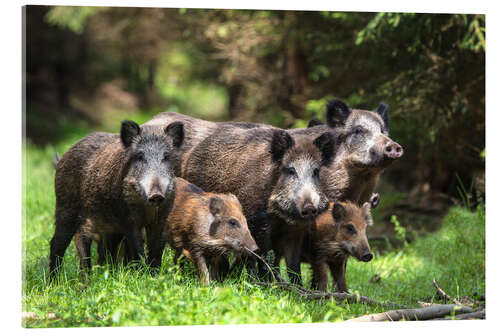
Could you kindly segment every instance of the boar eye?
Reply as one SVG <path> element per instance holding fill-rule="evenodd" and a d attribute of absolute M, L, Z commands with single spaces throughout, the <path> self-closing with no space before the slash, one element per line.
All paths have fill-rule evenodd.
<path fill-rule="evenodd" d="M 294 167 L 286 167 L 284 170 L 285 174 L 289 176 L 294 176 L 296 175 L 296 171 Z"/>
<path fill-rule="evenodd" d="M 351 224 L 347 224 L 346 226 L 345 224 L 345 230 L 348 232 L 346 233 L 352 234 L 356 234 L 356 231 L 353 225 Z"/>
<path fill-rule="evenodd" d="M 143 152 L 138 152 L 134 154 L 133 158 L 137 161 L 144 161 L 145 157 Z"/>
<path fill-rule="evenodd" d="M 319 168 L 315 168 L 313 171 L 313 175 L 314 177 L 319 178 L 320 171 Z"/>
<path fill-rule="evenodd" d="M 168 161 L 170 157 L 168 153 L 166 151 L 163 155 L 163 160 L 161 161 L 165 162 Z"/>
<path fill-rule="evenodd" d="M 228 222 L 231 227 L 235 228 L 239 226 L 239 224 L 237 220 L 235 219 L 230 219 Z"/>
<path fill-rule="evenodd" d="M 360 126 L 356 126 L 354 129 L 354 134 L 359 135 L 363 133 L 363 128 Z"/>

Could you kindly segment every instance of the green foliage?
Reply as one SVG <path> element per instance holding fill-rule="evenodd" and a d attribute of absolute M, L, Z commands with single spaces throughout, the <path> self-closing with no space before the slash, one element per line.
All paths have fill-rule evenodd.
<path fill-rule="evenodd" d="M 462 201 L 463 206 L 468 209 L 470 210 L 471 208 L 472 192 L 473 188 L 473 184 L 472 182 L 469 188 L 470 189 L 466 189 L 459 175 L 457 173 L 456 175 L 458 183 L 457 190 Z"/>
<path fill-rule="evenodd" d="M 63 153 L 80 137 L 69 136 L 54 146 L 36 147 L 28 141 L 25 150 L 26 158 L 23 203 L 25 214 L 23 225 L 23 311 L 33 312 L 41 319 L 27 320 L 26 327 L 110 326 L 269 323 L 333 322 L 384 310 L 375 306 L 338 304 L 332 301 L 320 302 L 305 300 L 281 290 L 253 285 L 245 274 L 204 288 L 196 279 L 192 265 L 188 264 L 184 276 L 172 264 L 173 251 L 166 249 L 160 273 L 154 277 L 144 268 L 134 269 L 120 267 L 94 267 L 89 280 L 84 280 L 79 276 L 77 255 L 74 246 L 70 245 L 64 258 L 63 271 L 56 284 L 47 284 L 49 243 L 54 231 L 53 217 L 55 203 L 53 186 L 54 172 L 52 161 L 55 152 Z M 459 207 L 451 209 L 438 232 L 427 237 L 418 239 L 407 247 L 380 255 L 374 247 L 375 257 L 370 263 L 359 262 L 351 258 L 348 263 L 347 278 L 351 292 L 375 298 L 382 301 L 391 301 L 406 305 L 417 306 L 416 302 L 434 295 L 433 278 L 453 297 L 485 292 L 485 222 L 484 205 L 473 212 Z M 116 131 L 120 124 L 110 119 L 102 129 Z M 148 118 L 149 114 L 131 114 L 125 116 L 141 122 Z M 306 286 L 311 282 L 311 273 L 308 265 L 303 265 Z M 377 273 L 382 281 L 375 284 L 368 282 Z M 47 319 L 50 313 L 55 313 L 56 319 Z M 80 136 L 90 130 L 82 128 Z M 93 247 L 94 263 L 97 256 Z"/>
<path fill-rule="evenodd" d="M 70 30 L 77 34 L 82 34 L 86 20 L 92 15 L 96 14 L 98 12 L 107 9 L 103 7 L 93 7 L 61 6 L 55 6 L 47 13 L 45 18 L 48 23 L 52 25 L 56 25 L 62 28 L 65 28 Z"/>
<path fill-rule="evenodd" d="M 401 226 L 399 221 L 396 216 L 397 215 L 392 215 L 390 220 L 393 225 L 394 223 L 394 231 L 395 229 L 397 239 L 403 242 L 405 248 L 408 244 L 406 238 L 406 229 L 402 226 Z"/>
<path fill-rule="evenodd" d="M 375 41 L 383 39 L 383 34 L 389 30 L 394 31 L 400 27 L 400 23 L 406 24 L 413 23 L 417 23 L 417 26 L 406 28 L 404 32 L 417 32 L 412 38 L 413 43 L 409 45 L 407 50 L 414 53 L 422 47 L 424 42 L 429 38 L 434 38 L 442 42 L 439 35 L 433 36 L 429 32 L 436 27 L 433 18 L 438 17 L 445 18 L 441 31 L 442 33 L 452 29 L 458 26 L 462 27 L 461 38 L 451 41 L 461 48 L 476 51 L 485 51 L 485 19 L 484 15 L 468 15 L 464 14 L 442 15 L 438 14 L 424 15 L 418 15 L 414 13 L 377 13 L 363 29 L 357 35 L 356 42 L 357 46 L 369 40 Z M 402 33 L 399 29 L 398 33 Z"/>

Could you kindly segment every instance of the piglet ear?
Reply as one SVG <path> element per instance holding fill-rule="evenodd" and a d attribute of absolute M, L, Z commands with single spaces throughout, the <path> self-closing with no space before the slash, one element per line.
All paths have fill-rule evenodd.
<path fill-rule="evenodd" d="M 184 140 L 184 126 L 182 122 L 177 121 L 168 125 L 164 130 L 166 135 L 171 137 L 173 141 L 173 145 L 176 149 L 177 148 L 181 146 Z"/>
<path fill-rule="evenodd" d="M 310 120 L 307 126 L 307 128 L 314 127 L 314 126 L 323 125 L 323 122 L 320 120 L 316 118 L 314 118 Z"/>
<path fill-rule="evenodd" d="M 290 134 L 283 130 L 276 130 L 273 135 L 270 150 L 273 162 L 280 163 L 282 158 L 289 149 L 294 146 L 294 141 Z"/>
<path fill-rule="evenodd" d="M 339 100 L 333 100 L 328 102 L 327 106 L 327 110 L 326 121 L 329 127 L 333 127 L 332 128 L 344 125 L 346 120 L 352 111 L 347 107 L 346 104 Z"/>
<path fill-rule="evenodd" d="M 362 206 L 363 216 L 368 226 L 372 226 L 373 224 L 373 219 L 371 215 L 371 211 L 372 203 L 370 202 L 365 202 Z"/>
<path fill-rule="evenodd" d="M 384 123 L 385 130 L 388 132 L 389 132 L 390 125 L 389 112 L 389 106 L 386 104 L 382 102 L 381 102 L 375 111 L 378 115 L 379 114 L 382 119 Z"/>
<path fill-rule="evenodd" d="M 335 222 L 340 222 L 345 218 L 346 214 L 346 210 L 345 208 L 342 204 L 338 203 L 334 203 L 332 210 L 332 215 L 334 219 Z"/>
<path fill-rule="evenodd" d="M 120 136 L 122 143 L 124 146 L 126 148 L 130 146 L 135 138 L 140 135 L 141 131 L 140 126 L 136 123 L 132 121 L 128 120 L 124 120 L 121 124 Z"/>
<path fill-rule="evenodd" d="M 333 134 L 329 132 L 325 132 L 313 141 L 314 145 L 321 151 L 323 163 L 324 165 L 328 165 L 331 161 L 335 154 L 336 150 L 336 140 Z"/>
<path fill-rule="evenodd" d="M 216 196 L 210 198 L 209 208 L 211 213 L 213 216 L 217 216 L 221 214 L 223 208 L 224 202 L 222 199 Z"/>

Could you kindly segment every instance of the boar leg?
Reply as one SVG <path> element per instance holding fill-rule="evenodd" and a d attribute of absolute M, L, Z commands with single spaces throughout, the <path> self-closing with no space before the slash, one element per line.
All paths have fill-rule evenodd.
<path fill-rule="evenodd" d="M 104 235 L 101 240 L 98 244 L 98 255 L 99 253 L 98 264 L 100 265 L 104 265 L 106 261 L 106 255 L 109 255 L 112 263 L 117 264 L 120 259 L 121 252 L 119 253 L 120 246 L 122 247 L 126 247 L 126 245 L 121 243 L 124 238 L 122 234 L 118 233 L 109 233 Z"/>
<path fill-rule="evenodd" d="M 323 292 L 327 292 L 328 278 L 328 265 L 324 262 L 316 262 L 311 265 L 313 273 L 313 277 L 311 285 L 311 288 L 319 290 Z"/>
<path fill-rule="evenodd" d="M 218 281 L 222 281 L 226 278 L 229 271 L 229 263 L 228 259 L 221 255 L 219 255 L 211 260 L 210 265 L 210 276 Z"/>
<path fill-rule="evenodd" d="M 346 283 L 346 279 L 345 275 L 346 271 L 346 265 L 348 257 L 346 256 L 340 256 L 333 259 L 329 262 L 329 266 L 334 280 L 333 283 L 333 287 L 337 286 L 337 290 L 340 292 L 348 292 L 348 288 Z"/>
<path fill-rule="evenodd" d="M 68 246 L 81 224 L 81 219 L 78 219 L 79 211 L 74 209 L 61 209 L 56 207 L 56 224 L 54 236 L 52 238 L 50 244 L 50 275 L 52 279 L 55 275 L 57 270 L 60 266 L 62 262 L 62 259 Z"/>
<path fill-rule="evenodd" d="M 134 220 L 135 219 L 131 219 L 127 225 L 123 229 L 127 242 L 126 242 L 128 247 L 131 260 L 138 261 L 136 260 L 146 259 L 144 249 L 144 242 L 141 230 L 137 226 Z"/>
<path fill-rule="evenodd" d="M 164 225 L 160 223 L 150 224 L 150 225 L 146 226 L 146 234 L 148 250 L 148 256 L 147 261 L 148 265 L 154 268 L 158 268 L 161 264 L 163 251 L 165 247 L 165 240 L 162 236 L 163 227 Z"/>
<path fill-rule="evenodd" d="M 192 258 L 196 267 L 197 267 L 199 273 L 199 277 L 203 284 L 207 286 L 210 284 L 210 276 L 206 260 L 202 253 L 194 252 L 196 253 L 192 253 Z"/>
<path fill-rule="evenodd" d="M 301 260 L 301 254 L 303 239 L 303 237 L 298 237 L 295 242 L 291 242 L 285 246 L 284 253 L 286 263 L 289 277 L 291 283 L 293 284 L 302 285 L 301 276 L 301 270 L 300 266 Z"/>
<path fill-rule="evenodd" d="M 133 261 L 139 261 L 144 258 L 145 258 L 144 247 L 144 243 L 142 239 L 137 233 L 133 233 L 133 234 L 127 237 L 126 238 L 127 242 L 126 243 L 128 250 L 128 254 L 132 262 Z"/>
<path fill-rule="evenodd" d="M 89 238 L 83 233 L 79 231 L 75 233 L 74 239 L 75 245 L 80 262 L 80 268 L 83 274 L 89 273 L 91 269 L 91 251 L 92 239 Z"/>

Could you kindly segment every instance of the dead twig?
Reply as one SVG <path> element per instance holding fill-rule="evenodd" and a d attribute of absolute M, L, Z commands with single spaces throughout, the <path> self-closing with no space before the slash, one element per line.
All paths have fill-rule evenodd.
<path fill-rule="evenodd" d="M 267 286 L 275 286 L 285 290 L 296 292 L 300 296 L 307 299 L 313 300 L 330 299 L 332 298 L 339 302 L 346 301 L 349 303 L 362 303 L 370 305 L 379 306 L 386 308 L 388 307 L 399 308 L 407 308 L 407 307 L 390 302 L 386 302 L 386 303 L 364 296 L 340 292 L 336 292 L 324 293 L 324 292 L 308 290 L 300 286 L 294 285 L 284 282 L 271 283 L 263 282 L 257 282 L 258 285 Z"/>
<path fill-rule="evenodd" d="M 274 281 L 279 281 L 274 274 L 272 269 L 266 261 L 266 260 L 257 254 L 253 251 L 248 248 L 245 247 L 245 250 L 252 254 L 264 263 L 268 269 L 270 273 L 273 280 Z"/>
<path fill-rule="evenodd" d="M 457 305 L 462 305 L 456 298 L 452 298 L 444 292 L 445 291 L 441 289 L 437 283 L 436 279 L 434 277 L 433 282 L 433 283 L 439 295 L 448 302 L 451 302 Z"/>
<path fill-rule="evenodd" d="M 472 313 L 474 310 L 470 307 L 454 305 L 455 304 L 441 304 L 421 308 L 392 310 L 381 313 L 370 314 L 348 320 L 348 321 L 363 322 L 392 321 L 409 320 L 409 321 L 416 320 L 429 320 L 443 317 L 449 315 L 453 312 L 456 314 Z"/>

